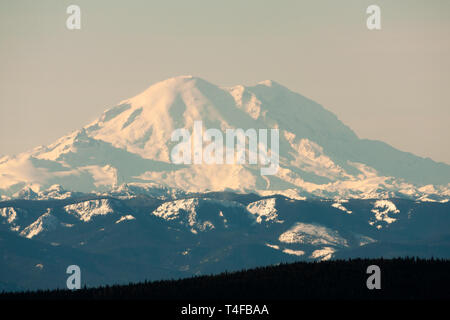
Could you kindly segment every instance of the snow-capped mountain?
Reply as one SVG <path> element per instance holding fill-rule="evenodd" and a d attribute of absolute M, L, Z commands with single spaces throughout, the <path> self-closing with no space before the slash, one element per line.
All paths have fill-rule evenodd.
<path fill-rule="evenodd" d="M 444 201 L 450 197 L 450 166 L 397 150 L 382 142 L 360 139 L 333 114 L 314 102 L 272 81 L 265 81 L 253 86 L 238 86 L 222 88 L 201 79 L 190 76 L 181 76 L 156 83 L 140 94 L 106 111 L 95 121 L 47 146 L 38 147 L 28 152 L 0 158 L 0 195 L 4 200 L 9 198 L 42 199 L 67 197 L 69 192 L 116 192 L 122 188 L 140 189 L 150 193 L 152 188 L 162 196 L 177 193 L 232 190 L 242 192 L 255 192 L 263 195 L 282 194 L 299 199 L 306 197 L 345 198 L 380 198 L 403 197 L 433 201 Z M 171 163 L 170 152 L 175 143 L 170 140 L 174 129 L 185 128 L 192 132 L 194 121 L 202 120 L 204 128 L 216 128 L 224 131 L 229 128 L 278 128 L 280 133 L 280 168 L 274 176 L 262 176 L 257 165 L 214 165 L 210 164 L 180 165 Z"/>
<path fill-rule="evenodd" d="M 449 230 L 450 166 L 397 150 L 381 142 L 360 139 L 334 115 L 316 103 L 272 81 L 264 81 L 254 86 L 221 88 L 201 79 L 183 75 L 154 84 L 142 93 L 104 112 L 97 120 L 49 145 L 0 159 L 0 290 L 65 287 L 65 268 L 71 264 L 80 265 L 85 283 L 92 285 L 184 277 L 300 260 L 324 260 L 349 257 L 450 256 Z M 191 132 L 196 121 L 201 121 L 204 129 L 279 129 L 279 168 L 275 175 L 261 175 L 259 164 L 173 164 L 169 155 L 175 143 L 170 138 L 174 130 L 184 128 Z"/>

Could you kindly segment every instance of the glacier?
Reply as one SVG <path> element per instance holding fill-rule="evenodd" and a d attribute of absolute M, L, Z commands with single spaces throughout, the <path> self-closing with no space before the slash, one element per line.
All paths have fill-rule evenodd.
<path fill-rule="evenodd" d="M 166 189 L 170 193 L 188 193 L 218 191 L 255 192 L 261 195 L 282 194 L 296 199 L 316 197 L 345 199 L 354 198 L 364 199 L 401 197 L 426 201 L 448 201 L 450 194 L 450 166 L 398 150 L 382 142 L 361 139 L 332 113 L 313 101 L 273 81 L 264 81 L 252 86 L 219 87 L 200 78 L 189 76 L 178 76 L 154 84 L 137 96 L 121 101 L 118 105 L 107 110 L 96 120 L 46 146 L 40 146 L 27 152 L 0 158 L 0 195 L 2 200 L 14 198 L 53 198 L 71 196 L 66 192 L 97 193 L 113 192 L 122 186 L 135 186 L 146 189 L 154 187 L 158 190 Z M 170 160 L 170 151 L 174 144 L 170 138 L 172 132 L 178 128 L 193 130 L 194 122 L 200 120 L 209 128 L 276 128 L 280 130 L 280 168 L 276 175 L 263 177 L 259 173 L 260 166 L 247 164 L 212 165 L 175 165 Z"/>

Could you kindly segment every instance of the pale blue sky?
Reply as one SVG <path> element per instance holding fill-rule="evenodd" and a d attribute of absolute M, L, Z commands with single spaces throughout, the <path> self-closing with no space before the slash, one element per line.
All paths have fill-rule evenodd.
<path fill-rule="evenodd" d="M 272 79 L 320 103 L 335 114 L 361 137 L 382 140 L 402 150 L 450 163 L 450 91 L 450 1 L 403 0 L 389 1 L 366 0 L 264 1 L 259 0 L 233 1 L 198 0 L 182 1 L 48 1 L 0 0 L 0 155 L 24 151 L 38 145 L 45 145 L 93 120 L 105 109 L 140 92 L 153 83 L 179 74 L 194 74 L 218 85 L 251 84 L 267 79 Z M 77 3 L 82 9 L 82 30 L 70 31 L 65 28 L 66 6 Z M 367 31 L 365 10 L 369 4 L 379 4 L 382 10 L 382 31 Z"/>

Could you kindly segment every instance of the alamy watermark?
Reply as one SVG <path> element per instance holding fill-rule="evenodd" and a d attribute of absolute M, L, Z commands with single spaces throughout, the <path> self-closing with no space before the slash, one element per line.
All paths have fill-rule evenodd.
<path fill-rule="evenodd" d="M 77 5 L 71 5 L 67 7 L 66 12 L 69 15 L 66 20 L 66 25 L 67 29 L 72 30 L 80 30 L 81 28 L 81 10 L 79 6 Z"/>
<path fill-rule="evenodd" d="M 379 266 L 375 265 L 371 265 L 367 267 L 366 273 L 371 275 L 367 278 L 366 285 L 369 290 L 379 289 L 377 290 L 381 289 L 381 270 Z"/>
<path fill-rule="evenodd" d="M 279 129 L 261 129 L 257 130 L 251 128 L 244 131 L 244 129 L 225 129 L 225 145 L 224 142 L 224 134 L 219 129 L 211 128 L 204 131 L 202 121 L 194 121 L 192 135 L 186 128 L 180 128 L 173 131 L 171 137 L 171 142 L 179 142 L 172 148 L 170 156 L 173 164 L 258 164 L 265 166 L 260 168 L 261 175 L 272 175 L 276 174 L 279 168 Z M 268 138 L 270 130 L 270 151 L 268 144 Z M 248 140 L 248 149 L 246 146 Z"/>
<path fill-rule="evenodd" d="M 66 273 L 71 275 L 66 279 L 66 285 L 69 290 L 77 290 L 81 288 L 81 270 L 79 266 L 77 265 L 71 265 L 67 267 L 66 272 Z"/>
<path fill-rule="evenodd" d="M 66 18 L 66 25 L 67 29 L 72 30 L 81 30 L 81 8 L 77 5 L 73 4 L 66 7 L 66 13 L 70 15 Z M 381 30 L 381 10 L 379 6 L 375 4 L 373 4 L 367 7 L 366 12 L 369 16 L 368 16 L 366 21 L 366 25 L 369 30 Z"/>
<path fill-rule="evenodd" d="M 366 21 L 367 28 L 370 30 L 381 30 L 381 8 L 377 5 L 371 5 L 366 9 L 366 13 L 369 14 Z"/>

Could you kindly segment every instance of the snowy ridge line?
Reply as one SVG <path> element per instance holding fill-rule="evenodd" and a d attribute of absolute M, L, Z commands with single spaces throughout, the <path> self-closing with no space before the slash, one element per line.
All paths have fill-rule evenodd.
<path fill-rule="evenodd" d="M 332 113 L 313 101 L 273 81 L 264 81 L 252 86 L 240 85 L 224 88 L 192 76 L 179 76 L 155 83 L 141 93 L 107 110 L 94 121 L 46 146 L 41 146 L 13 156 L 5 156 L 0 159 L 0 201 L 13 198 L 30 199 L 62 199 L 72 197 L 76 193 L 111 193 L 118 197 L 127 197 L 144 192 L 163 199 L 175 198 L 184 193 L 203 193 L 213 191 L 255 192 L 261 195 L 283 194 L 294 199 L 310 198 L 347 199 L 373 199 L 406 198 L 426 202 L 442 202 L 450 200 L 450 166 L 397 150 L 383 142 L 361 139 Z M 233 129 L 240 128 L 273 128 L 279 130 L 279 168 L 276 174 L 264 177 L 259 174 L 261 166 L 256 164 L 215 164 L 177 165 L 170 162 L 170 153 L 174 144 L 170 134 L 179 127 L 192 132 L 195 121 L 202 121 L 205 128 Z M 250 149 L 246 143 L 246 154 Z"/>
<path fill-rule="evenodd" d="M 152 246 L 163 238 L 162 242 L 178 243 L 176 252 L 185 257 L 191 257 L 196 251 L 199 255 L 199 263 L 225 255 L 235 244 L 256 245 L 263 251 L 270 255 L 311 260 L 328 260 L 352 250 L 376 248 L 387 234 L 405 240 L 405 229 L 413 223 L 409 237 L 417 237 L 416 228 L 424 225 L 424 231 L 432 235 L 437 231 L 444 234 L 449 203 L 425 203 L 411 200 L 395 199 L 350 200 L 334 199 L 294 200 L 283 196 L 261 197 L 250 195 L 224 193 L 214 195 L 207 194 L 167 200 L 141 201 L 113 198 L 103 198 L 86 200 L 64 199 L 49 201 L 44 200 L 40 209 L 36 209 L 36 202 L 28 201 L 11 202 L 0 208 L 0 229 L 25 238 L 46 242 L 53 246 L 66 245 L 69 238 L 74 247 L 102 246 L 108 238 L 120 246 L 122 241 L 132 240 L 135 232 L 140 234 L 139 241 L 145 241 L 150 236 Z M 211 257 L 203 257 L 201 253 L 208 239 L 227 240 L 222 251 L 213 253 Z M 426 221 L 422 218 L 434 214 L 440 219 L 432 217 Z M 188 264 L 177 266 L 187 272 Z M 337 203 L 343 205 L 351 214 L 338 207 Z"/>

